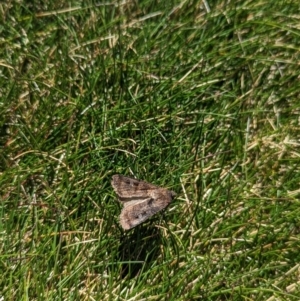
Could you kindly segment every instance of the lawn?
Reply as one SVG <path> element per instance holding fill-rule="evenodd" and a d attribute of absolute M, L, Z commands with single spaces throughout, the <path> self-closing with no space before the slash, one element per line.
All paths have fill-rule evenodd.
<path fill-rule="evenodd" d="M 57 1 L 9 1 L 1 3 L 0 92 L 0 301 L 23 300 L 157 300 L 176 301 L 199 300 L 240 300 L 271 301 L 300 299 L 300 74 L 300 13 L 298 1 L 207 1 Z M 130 230 L 123 230 L 118 220 L 122 207 L 110 182 L 115 173 L 138 179 L 176 192 L 176 196 L 167 208 Z"/>

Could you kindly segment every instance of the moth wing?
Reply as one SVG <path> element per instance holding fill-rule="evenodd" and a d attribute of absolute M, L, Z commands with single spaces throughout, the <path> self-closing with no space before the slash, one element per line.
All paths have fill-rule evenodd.
<path fill-rule="evenodd" d="M 138 199 L 137 197 L 137 199 L 133 198 L 131 199 L 127 199 L 119 198 L 118 200 L 121 202 L 124 207 L 124 208 L 131 207 L 136 204 L 140 203 L 146 200 L 148 199 L 146 198 L 142 198 Z"/>
<path fill-rule="evenodd" d="M 112 186 L 122 202 L 123 202 L 127 201 L 124 199 L 132 199 L 133 196 L 136 199 L 145 198 L 149 197 L 149 191 L 156 189 L 159 189 L 159 187 L 149 183 L 120 175 L 114 175 L 112 178 L 112 183 L 111 181 Z"/>
<path fill-rule="evenodd" d="M 160 211 L 167 207 L 171 201 L 173 197 L 172 192 L 161 188 L 153 194 L 153 197 L 150 197 L 144 200 L 135 201 L 129 202 L 125 205 L 120 215 L 120 223 L 124 230 L 128 230 L 142 223 L 155 214 Z"/>

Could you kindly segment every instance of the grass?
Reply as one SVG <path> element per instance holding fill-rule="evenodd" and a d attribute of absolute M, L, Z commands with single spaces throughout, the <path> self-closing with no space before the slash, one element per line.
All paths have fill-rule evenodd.
<path fill-rule="evenodd" d="M 50 1 L 39 4 L 14 1 L 1 5 L 1 26 L 0 179 L 1 188 L 0 227 L 0 300 L 284 300 L 300 300 L 299 204 L 299 91 L 299 6 L 297 1 L 228 1 L 169 1 L 106 2 Z M 132 176 L 176 191 L 177 197 L 166 211 L 130 231 L 124 232 L 117 221 L 121 208 L 110 184 L 111 176 L 117 173 Z"/>

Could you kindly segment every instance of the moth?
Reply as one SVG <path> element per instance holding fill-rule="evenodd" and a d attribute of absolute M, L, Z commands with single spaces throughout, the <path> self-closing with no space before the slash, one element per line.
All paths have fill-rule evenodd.
<path fill-rule="evenodd" d="M 113 188 L 118 196 L 119 200 L 124 206 L 120 215 L 120 223 L 124 230 L 128 230 L 142 223 L 155 214 L 168 206 L 177 193 L 146 182 L 121 175 L 113 175 L 111 183 Z"/>

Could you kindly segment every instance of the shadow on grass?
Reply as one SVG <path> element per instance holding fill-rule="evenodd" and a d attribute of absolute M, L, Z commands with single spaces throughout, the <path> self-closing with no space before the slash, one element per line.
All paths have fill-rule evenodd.
<path fill-rule="evenodd" d="M 126 277 L 131 278 L 138 276 L 141 272 L 145 272 L 152 261 L 156 261 L 158 256 L 161 244 L 161 237 L 159 228 L 153 226 L 152 227 L 140 225 L 135 228 L 129 232 L 123 235 L 120 240 L 119 255 L 119 259 L 122 263 L 121 274 L 122 279 Z"/>

